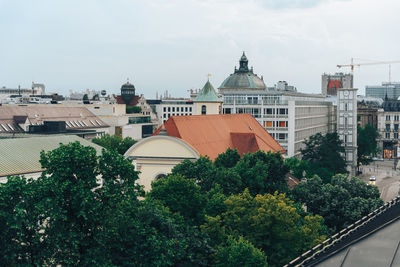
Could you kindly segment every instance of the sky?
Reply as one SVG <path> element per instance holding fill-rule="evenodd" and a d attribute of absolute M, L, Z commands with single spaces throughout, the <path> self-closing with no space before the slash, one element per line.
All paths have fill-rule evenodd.
<path fill-rule="evenodd" d="M 232 72 L 244 50 L 255 73 L 262 75 L 267 86 L 272 86 L 283 79 L 303 93 L 321 93 L 321 74 L 350 70 L 337 68 L 336 64 L 349 64 L 352 57 L 356 63 L 400 60 L 400 51 L 399 47 L 400 1 L 396 0 L 87 0 L 0 0 L 0 87 L 5 86 L 9 88 L 30 87 L 32 81 L 45 84 L 47 92 L 69 94 L 69 90 L 82 91 L 86 89 L 105 90 L 109 93 L 118 94 L 121 86 L 128 79 L 135 85 L 137 94 L 144 94 L 147 99 L 154 99 L 157 91 L 161 95 L 166 89 L 174 97 L 188 97 L 187 90 L 201 88 L 207 80 L 207 75 L 211 74 L 210 80 L 216 89 Z M 389 66 L 384 64 L 362 66 L 354 69 L 354 87 L 359 88 L 359 94 L 364 94 L 366 85 L 376 85 L 389 80 Z M 400 81 L 400 63 L 391 65 L 392 81 Z"/>

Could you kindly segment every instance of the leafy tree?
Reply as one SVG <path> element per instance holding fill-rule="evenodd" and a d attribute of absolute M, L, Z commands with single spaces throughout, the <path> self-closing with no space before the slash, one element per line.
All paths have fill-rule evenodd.
<path fill-rule="evenodd" d="M 0 262 L 5 266 L 16 266 L 39 265 L 41 255 L 43 251 L 42 243 L 38 234 L 42 227 L 36 223 L 41 215 L 37 210 L 34 205 L 37 201 L 35 191 L 38 189 L 35 182 L 31 180 L 28 181 L 25 177 L 13 176 L 15 177 L 8 177 L 5 184 L 0 183 L 0 249 L 2 252 L 0 256 Z"/>
<path fill-rule="evenodd" d="M 142 111 L 140 106 L 128 106 L 127 104 L 126 109 L 126 113 L 128 114 L 141 113 L 141 111 Z"/>
<path fill-rule="evenodd" d="M 124 155 L 127 150 L 133 145 L 137 142 L 130 137 L 122 138 L 120 136 L 114 135 L 105 134 L 105 135 L 93 139 L 92 142 L 101 146 L 109 150 L 116 150 L 119 154 Z"/>
<path fill-rule="evenodd" d="M 252 195 L 270 193 L 274 193 L 275 191 L 284 192 L 288 192 L 288 187 L 286 181 L 285 176 L 288 171 L 288 167 L 284 163 L 283 158 L 280 153 L 272 153 L 270 152 L 266 153 L 262 151 L 256 151 L 258 152 L 245 154 L 231 170 L 230 175 L 237 173 L 241 179 L 240 187 L 231 194 L 241 192 L 247 187 Z"/>
<path fill-rule="evenodd" d="M 217 168 L 221 168 L 222 167 L 228 169 L 234 167 L 240 159 L 240 156 L 237 150 L 238 149 L 233 149 L 229 148 L 223 153 L 219 154 L 217 158 L 215 159 L 214 163 Z"/>
<path fill-rule="evenodd" d="M 346 168 L 346 164 L 344 159 L 341 154 L 344 152 L 344 148 L 342 146 L 342 142 L 339 138 L 336 132 L 334 133 L 328 133 L 325 135 L 318 133 L 312 136 L 304 142 L 306 146 L 305 148 L 300 150 L 302 154 L 302 159 L 308 161 L 309 167 L 309 176 L 316 174 L 320 176 L 325 182 L 329 182 L 330 178 L 334 175 L 340 173 L 347 173 Z"/>
<path fill-rule="evenodd" d="M 230 235 L 227 240 L 226 245 L 218 247 L 215 256 L 215 266 L 218 267 L 243 266 L 244 267 L 264 267 L 268 266 L 266 257 L 262 251 L 256 248 L 249 242 L 244 239 L 240 235 L 238 239 L 236 239 L 231 236 Z"/>
<path fill-rule="evenodd" d="M 375 128 L 369 124 L 367 124 L 364 128 L 360 127 L 358 127 L 357 136 L 357 166 L 358 168 L 360 164 L 366 165 L 372 162 L 372 156 L 373 156 L 377 153 L 378 149 L 377 144 L 377 139 L 379 136 L 379 134 Z"/>
<path fill-rule="evenodd" d="M 301 253 L 324 239 L 323 217 L 317 215 L 301 217 L 291 201 L 282 194 L 275 193 L 274 195 L 269 194 L 252 197 L 247 188 L 242 194 L 230 196 L 225 202 L 226 207 L 226 211 L 214 217 L 207 217 L 207 223 L 201 227 L 209 233 L 215 243 L 223 244 L 230 234 L 236 238 L 242 236 L 256 247 L 263 250 L 266 255 L 271 266 L 280 266 L 289 261 Z"/>
<path fill-rule="evenodd" d="M 170 175 L 152 182 L 152 188 L 146 197 L 158 200 L 164 205 L 168 207 L 173 212 L 177 212 L 190 222 L 199 225 L 204 221 L 204 211 L 206 203 L 205 197 L 201 192 L 201 188 L 192 180 L 187 179 L 179 175 Z"/>
<path fill-rule="evenodd" d="M 377 187 L 369 185 L 357 178 L 353 177 L 349 180 L 346 175 L 339 174 L 332 177 L 331 183 L 323 183 L 322 179 L 317 176 L 312 177 L 305 183 L 301 183 L 295 187 L 292 193 L 297 201 L 299 201 L 307 206 L 307 210 L 313 213 L 323 216 L 331 234 L 337 232 L 361 218 L 377 208 L 383 204 Z"/>

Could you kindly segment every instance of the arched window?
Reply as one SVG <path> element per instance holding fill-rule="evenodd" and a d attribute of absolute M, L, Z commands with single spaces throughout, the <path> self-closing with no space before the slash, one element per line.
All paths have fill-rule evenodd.
<path fill-rule="evenodd" d="M 166 175 L 161 173 L 161 174 L 156 175 L 155 179 L 153 180 L 157 180 L 165 177 Z"/>
<path fill-rule="evenodd" d="M 201 113 L 202 115 L 206 115 L 206 105 L 202 105 L 201 109 Z"/>

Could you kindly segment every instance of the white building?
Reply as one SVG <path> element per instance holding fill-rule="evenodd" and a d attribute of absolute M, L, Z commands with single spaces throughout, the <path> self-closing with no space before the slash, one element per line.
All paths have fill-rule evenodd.
<path fill-rule="evenodd" d="M 338 89 L 337 110 L 337 130 L 339 137 L 343 142 L 345 150 L 345 159 L 347 166 L 347 168 L 351 175 L 356 175 L 357 157 L 357 89 L 344 88 L 346 89 Z"/>
<path fill-rule="evenodd" d="M 154 111 L 155 109 L 155 115 L 156 113 L 158 123 L 158 127 L 168 120 L 172 116 L 185 116 L 194 114 L 194 107 L 193 100 L 187 99 L 164 99 L 160 100 L 147 100 L 147 102 Z"/>
<path fill-rule="evenodd" d="M 321 95 L 297 93 L 295 88 L 282 81 L 278 83 L 275 87 L 267 88 L 262 78 L 253 73 L 253 68 L 249 69 L 247 58 L 243 52 L 240 62 L 240 67 L 223 82 L 219 88 L 219 92 L 223 97 L 223 114 L 244 113 L 250 113 L 287 151 L 286 154 L 289 157 L 300 155 L 300 149 L 304 146 L 303 142 L 310 136 L 319 133 L 325 134 L 334 131 L 336 123 L 335 109 L 332 103 L 325 101 L 325 98 Z"/>

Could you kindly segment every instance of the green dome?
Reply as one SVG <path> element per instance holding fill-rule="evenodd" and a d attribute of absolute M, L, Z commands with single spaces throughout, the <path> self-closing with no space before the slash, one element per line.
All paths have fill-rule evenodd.
<path fill-rule="evenodd" d="M 235 69 L 234 73 L 227 77 L 218 89 L 256 89 L 263 90 L 267 88 L 262 78 L 260 78 L 255 74 L 253 73 L 253 69 L 248 69 L 248 60 L 244 52 L 239 62 L 240 64 L 239 69 Z"/>
<path fill-rule="evenodd" d="M 193 101 L 196 102 L 222 102 L 220 98 L 219 99 L 215 90 L 209 81 L 210 80 L 208 80 L 197 96 Z"/>

